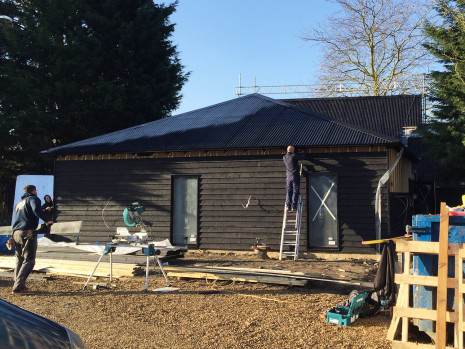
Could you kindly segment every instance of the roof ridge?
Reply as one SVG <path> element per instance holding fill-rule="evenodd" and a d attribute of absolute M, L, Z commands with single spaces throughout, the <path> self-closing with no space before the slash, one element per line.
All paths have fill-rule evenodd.
<path fill-rule="evenodd" d="M 373 96 L 352 96 L 332 97 L 328 97 L 306 98 L 298 98 L 280 99 L 282 101 L 288 100 L 293 101 L 318 100 L 334 100 L 338 99 L 343 100 L 348 100 L 365 99 L 367 100 L 376 98 L 385 99 L 413 97 L 420 97 L 423 95 L 419 94 L 400 94 L 399 95 L 395 95 Z"/>

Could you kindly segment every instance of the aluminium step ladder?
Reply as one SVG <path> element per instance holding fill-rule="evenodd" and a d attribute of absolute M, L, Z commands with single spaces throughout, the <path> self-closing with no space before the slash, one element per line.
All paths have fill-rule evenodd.
<path fill-rule="evenodd" d="M 297 210 L 295 211 L 288 211 L 285 204 L 284 209 L 282 231 L 280 247 L 279 261 L 287 257 L 293 257 L 294 261 L 298 259 L 299 251 L 299 247 L 301 224 L 302 207 L 303 205 L 300 193 L 299 195 Z"/>

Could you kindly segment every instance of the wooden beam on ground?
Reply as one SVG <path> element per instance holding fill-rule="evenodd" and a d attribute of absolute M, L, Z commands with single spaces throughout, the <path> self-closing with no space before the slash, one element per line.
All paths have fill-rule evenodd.
<path fill-rule="evenodd" d="M 187 278 L 191 278 L 211 280 L 232 281 L 239 282 L 264 283 L 285 285 L 294 286 L 305 286 L 308 282 L 304 280 L 296 280 L 291 278 L 281 277 L 259 276 L 235 274 L 230 273 L 228 274 L 217 274 L 213 272 L 182 272 L 168 271 L 167 275 L 171 277 Z"/>
<path fill-rule="evenodd" d="M 264 273 L 285 274 L 295 274 L 304 275 L 304 273 L 302 272 L 294 272 L 294 273 L 288 270 L 263 269 L 255 268 L 249 268 L 231 267 L 211 266 L 205 266 L 205 268 L 212 269 L 225 270 L 236 271 L 245 272 L 260 273 Z"/>
<path fill-rule="evenodd" d="M 196 273 L 222 275 L 234 275 L 237 277 L 249 277 L 250 279 L 262 277 L 270 277 L 274 278 L 281 277 L 295 280 L 308 281 L 330 282 L 331 283 L 345 284 L 357 286 L 365 286 L 372 287 L 373 283 L 367 283 L 357 280 L 346 280 L 327 278 L 317 277 L 299 272 L 290 272 L 278 270 L 268 270 L 244 268 L 223 268 L 207 267 L 201 268 L 168 266 L 164 267 L 165 271 L 176 273 Z"/>
<path fill-rule="evenodd" d="M 410 342 L 405 343 L 400 341 L 393 341 L 392 344 L 392 348 L 395 349 L 433 349 L 437 347 L 433 344 L 426 344 Z M 448 348 L 453 349 L 453 347 L 445 347 Z"/>

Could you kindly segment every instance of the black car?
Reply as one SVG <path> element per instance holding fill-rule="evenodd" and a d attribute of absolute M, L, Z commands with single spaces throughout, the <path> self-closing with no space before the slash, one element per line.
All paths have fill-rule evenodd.
<path fill-rule="evenodd" d="M 48 319 L 23 309 L 3 300 L 0 300 L 0 348 L 5 349 L 21 348 L 36 349 L 42 348 L 67 349 L 86 349 L 85 344 L 77 334 L 66 327 Z"/>

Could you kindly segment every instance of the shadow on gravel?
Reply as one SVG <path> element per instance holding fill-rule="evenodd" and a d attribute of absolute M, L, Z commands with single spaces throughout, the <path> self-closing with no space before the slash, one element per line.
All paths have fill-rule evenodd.
<path fill-rule="evenodd" d="M 197 290 L 190 290 L 181 288 L 180 290 L 171 292 L 154 292 L 149 286 L 149 291 L 146 293 L 141 284 L 141 289 L 132 291 L 114 289 L 96 290 L 88 287 L 86 290 L 78 289 L 69 292 L 41 292 L 39 291 L 33 292 L 33 295 L 39 297 L 47 297 L 51 296 L 58 297 L 71 297 L 75 296 L 84 297 L 98 297 L 107 295 L 118 296 L 126 296 L 135 295 L 155 297 L 166 297 L 172 295 L 177 295 L 214 297 L 219 295 L 224 296 L 237 294 L 253 296 L 268 296 L 270 297 L 282 295 L 306 295 L 319 294 L 323 293 L 337 295 L 348 295 L 352 290 L 367 291 L 367 287 L 363 287 L 348 285 L 329 285 L 323 282 L 316 282 L 304 287 L 293 287 L 272 285 L 269 289 L 238 289 L 224 289 L 228 286 L 211 286 L 221 288 L 208 290 L 203 289 Z M 174 284 L 173 287 L 180 287 Z M 245 283 L 242 287 L 246 288 Z M 209 287 L 207 285 L 202 288 Z"/>

